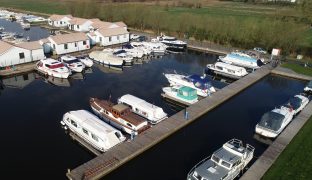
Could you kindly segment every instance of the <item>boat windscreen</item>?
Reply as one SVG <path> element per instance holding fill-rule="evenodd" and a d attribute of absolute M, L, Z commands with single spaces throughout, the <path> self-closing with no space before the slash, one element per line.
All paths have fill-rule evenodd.
<path fill-rule="evenodd" d="M 65 66 L 61 63 L 57 63 L 59 64 L 47 65 L 49 64 L 45 65 L 51 69 L 54 69 L 63 67 Z"/>
<path fill-rule="evenodd" d="M 276 131 L 279 130 L 282 124 L 283 120 L 285 116 L 281 114 L 274 112 L 270 111 L 272 112 L 265 113 L 262 117 L 260 123 L 259 121 L 259 125 L 268 129 Z"/>
<path fill-rule="evenodd" d="M 298 109 L 301 105 L 302 101 L 303 100 L 297 97 L 294 97 L 289 100 L 289 105 L 294 109 Z"/>
<path fill-rule="evenodd" d="M 261 67 L 262 66 L 265 64 L 259 59 L 257 61 L 257 66 Z"/>
<path fill-rule="evenodd" d="M 80 62 L 78 59 L 71 59 L 69 60 L 65 60 L 63 61 L 69 64 Z"/>

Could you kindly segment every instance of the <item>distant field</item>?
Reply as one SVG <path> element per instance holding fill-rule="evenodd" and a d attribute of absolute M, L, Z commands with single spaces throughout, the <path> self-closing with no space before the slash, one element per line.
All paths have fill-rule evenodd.
<path fill-rule="evenodd" d="M 300 179 L 312 179 L 312 153 L 311 155 L 312 143 L 311 139 L 312 135 L 312 116 L 300 131 L 281 154 L 271 168 L 267 172 L 262 179 L 265 180 L 276 180 L 281 179 L 279 180 L 293 179 L 291 180 Z"/>
<path fill-rule="evenodd" d="M 137 2 L 139 1 L 120 3 L 109 3 L 105 0 L 61 0 L 57 1 L 51 0 L 0 0 L 0 6 L 5 7 L 11 7 L 30 11 L 53 14 L 65 14 L 69 13 L 81 17 L 89 18 L 97 17 L 103 20 L 110 21 L 123 21 L 133 28 L 141 30 L 151 30 L 157 33 L 161 32 L 180 37 L 193 37 L 197 40 L 204 41 L 209 41 L 223 45 L 245 48 L 251 48 L 254 46 L 260 46 L 268 50 L 275 48 L 282 48 L 284 54 L 292 54 L 299 52 L 312 57 L 312 31 L 307 29 L 308 25 L 301 21 L 301 13 L 297 8 L 290 6 L 283 6 L 245 3 L 211 0 L 170 0 Z M 200 8 L 197 7 L 196 3 L 200 3 Z M 189 3 L 192 7 L 187 7 Z"/>

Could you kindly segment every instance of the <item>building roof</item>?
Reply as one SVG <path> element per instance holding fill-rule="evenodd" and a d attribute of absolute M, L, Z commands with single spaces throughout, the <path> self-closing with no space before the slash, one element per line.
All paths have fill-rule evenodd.
<path fill-rule="evenodd" d="M 73 17 L 75 18 L 72 18 L 69 22 L 70 24 L 81 25 L 82 25 L 88 21 L 89 21 L 89 19 L 81 18 Z"/>
<path fill-rule="evenodd" d="M 34 41 L 30 42 L 26 42 L 14 45 L 17 47 L 20 47 L 21 48 L 30 50 L 43 49 L 42 45 L 39 45 L 41 44 L 37 41 Z"/>
<path fill-rule="evenodd" d="M 97 21 L 98 22 L 93 22 L 92 27 L 96 29 L 105 28 L 110 28 L 111 25 L 112 27 L 113 23 L 109 22 Z"/>
<path fill-rule="evenodd" d="M 120 27 L 127 27 L 127 26 L 124 22 L 120 21 L 118 22 L 113 23 L 117 25 Z"/>
<path fill-rule="evenodd" d="M 80 33 L 75 33 L 65 34 L 57 35 L 49 37 L 50 38 L 57 44 L 63 44 L 72 42 L 76 42 L 81 41 L 88 40 L 88 38 L 85 33 L 78 32 Z"/>
<path fill-rule="evenodd" d="M 0 40 L 0 55 L 4 53 L 13 47 L 13 45 L 6 42 Z"/>
<path fill-rule="evenodd" d="M 129 34 L 129 32 L 122 27 L 117 27 L 119 28 L 102 28 L 98 30 L 99 33 L 105 37 L 110 36 L 118 35 Z"/>
<path fill-rule="evenodd" d="M 67 17 L 71 19 L 72 17 L 73 19 L 72 15 L 62 15 L 54 14 L 50 16 L 49 19 L 53 21 L 58 21 L 64 18 L 65 17 Z"/>

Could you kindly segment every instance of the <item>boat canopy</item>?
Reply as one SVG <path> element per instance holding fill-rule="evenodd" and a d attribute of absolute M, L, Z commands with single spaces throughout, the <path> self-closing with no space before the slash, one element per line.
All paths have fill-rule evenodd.
<path fill-rule="evenodd" d="M 198 98 L 197 97 L 197 90 L 186 86 L 183 86 L 178 89 L 179 92 L 177 96 L 181 97 L 182 98 L 190 100 Z"/>
<path fill-rule="evenodd" d="M 280 129 L 283 122 L 283 120 L 285 117 L 284 115 L 271 111 L 266 113 L 262 116 L 261 120 L 258 125 L 265 128 L 275 131 L 278 131 Z"/>
<path fill-rule="evenodd" d="M 193 75 L 192 75 L 185 77 L 185 79 L 194 83 L 195 87 L 202 89 L 207 89 L 213 86 L 211 84 L 209 80 L 210 79 L 204 78 L 203 78 L 200 76 L 196 74 L 195 74 Z"/>
<path fill-rule="evenodd" d="M 292 97 L 289 101 L 287 105 L 286 106 L 293 109 L 297 110 L 299 107 L 300 109 L 300 107 L 302 103 L 302 99 L 298 97 Z"/>

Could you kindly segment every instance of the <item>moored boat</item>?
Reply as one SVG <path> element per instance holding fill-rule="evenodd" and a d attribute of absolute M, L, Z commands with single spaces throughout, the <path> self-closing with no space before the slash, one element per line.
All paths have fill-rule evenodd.
<path fill-rule="evenodd" d="M 205 97 L 212 93 L 216 92 L 215 88 L 213 87 L 208 79 L 195 74 L 193 75 L 185 76 L 187 75 L 173 74 L 164 74 L 171 86 L 177 85 L 181 86 L 185 86 L 190 87 L 197 90 L 197 95 Z"/>
<path fill-rule="evenodd" d="M 74 72 L 78 72 L 78 73 L 82 72 L 85 68 L 85 65 L 75 57 L 74 56 L 66 55 L 67 56 L 62 56 L 60 57 L 60 61 L 63 63 L 70 69 Z"/>
<path fill-rule="evenodd" d="M 70 111 L 64 114 L 63 118 L 61 122 L 65 129 L 69 128 L 68 129 L 81 138 L 89 144 L 101 152 L 105 152 L 114 146 L 122 142 L 126 139 L 119 130 L 116 129 L 104 122 L 94 115 L 89 112 L 85 110 L 78 110 L 76 111 Z"/>
<path fill-rule="evenodd" d="M 96 51 L 94 51 L 89 54 L 89 57 L 95 61 L 100 62 L 98 63 L 105 65 L 103 66 L 111 67 L 122 68 L 123 66 L 124 61 L 119 57 L 113 55 L 112 52 Z"/>
<path fill-rule="evenodd" d="M 120 104 L 124 104 L 130 107 L 132 111 L 133 112 L 145 118 L 152 124 L 156 124 L 165 119 L 168 117 L 166 113 L 163 110 L 163 109 L 157 106 L 147 102 L 146 101 L 132 95 L 129 94 L 125 94 L 127 95 L 122 96 L 118 99 L 118 103 Z"/>
<path fill-rule="evenodd" d="M 207 67 L 206 73 L 210 73 L 223 76 L 226 77 L 234 79 L 239 79 L 248 74 L 248 73 L 245 68 L 229 64 L 221 62 L 217 62 L 214 64 L 208 64 Z"/>
<path fill-rule="evenodd" d="M 271 111 L 264 114 L 261 119 L 259 123 L 257 124 L 255 129 L 256 133 L 262 136 L 269 138 L 276 138 L 291 121 L 295 112 L 292 108 L 281 106 L 280 108 L 276 108 Z"/>
<path fill-rule="evenodd" d="M 79 61 L 83 63 L 83 64 L 86 65 L 84 66 L 89 68 L 93 66 L 93 61 L 86 56 L 79 56 L 77 57 Z"/>
<path fill-rule="evenodd" d="M 263 64 L 263 63 L 260 59 L 256 59 L 247 55 L 242 53 L 233 52 L 229 54 L 228 54 L 225 56 L 219 56 L 219 58 L 222 62 L 238 66 L 252 69 L 256 69 L 260 68 Z"/>
<path fill-rule="evenodd" d="M 304 91 L 308 93 L 312 93 L 312 79 L 306 86 L 304 89 Z"/>
<path fill-rule="evenodd" d="M 37 63 L 36 64 L 35 69 L 40 72 L 44 74 L 58 78 L 68 78 L 71 74 L 71 70 L 67 68 L 64 64 L 56 60 L 49 58 L 47 59 L 41 60 Z"/>
<path fill-rule="evenodd" d="M 179 40 L 174 37 L 166 36 L 162 35 L 164 36 L 159 36 L 158 35 L 157 40 L 160 42 L 166 45 L 167 46 L 167 50 L 172 51 L 185 51 L 187 47 L 187 43 L 183 41 Z"/>
<path fill-rule="evenodd" d="M 181 86 L 173 86 L 169 87 L 166 87 L 162 88 L 162 90 L 164 93 L 163 97 L 166 97 L 171 99 L 179 103 L 181 102 L 183 104 L 188 105 L 193 104 L 197 102 L 198 102 L 198 98 L 196 89 L 190 88 L 191 87 Z"/>
<path fill-rule="evenodd" d="M 141 117 L 131 112 L 130 108 L 127 106 L 122 104 L 118 104 L 116 105 L 109 101 L 105 100 L 101 100 L 97 98 L 90 98 L 90 105 L 95 114 L 102 118 L 105 121 L 117 128 L 122 130 L 127 133 L 137 135 L 149 128 L 149 126 L 145 120 Z"/>
<path fill-rule="evenodd" d="M 252 159 L 254 155 L 255 148 L 247 143 L 245 148 L 242 142 L 242 140 L 232 139 L 224 144 L 221 148 L 216 151 L 210 156 L 204 159 L 194 166 L 188 174 L 187 176 L 187 180 L 232 180 L 236 178 L 244 169 Z"/>

